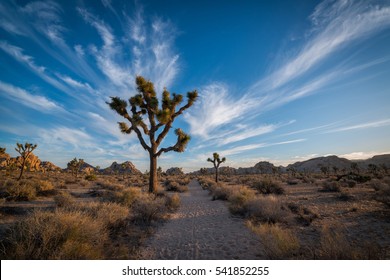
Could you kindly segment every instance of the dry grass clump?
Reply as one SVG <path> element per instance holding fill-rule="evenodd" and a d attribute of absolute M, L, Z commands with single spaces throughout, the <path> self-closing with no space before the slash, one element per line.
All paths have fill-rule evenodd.
<path fill-rule="evenodd" d="M 72 205 L 67 208 L 67 210 L 74 211 L 78 211 L 84 213 L 89 216 L 96 220 L 100 221 L 106 226 L 112 226 L 116 224 L 120 221 L 124 220 L 128 217 L 130 212 L 128 207 L 126 207 L 117 203 L 105 202 L 89 202 L 85 203 L 81 203 Z"/>
<path fill-rule="evenodd" d="M 65 191 L 60 191 L 59 194 L 54 197 L 54 201 L 58 208 L 59 207 L 67 207 L 73 205 L 75 201 L 75 199 L 69 192 Z"/>
<path fill-rule="evenodd" d="M 188 191 L 188 187 L 186 183 L 185 182 L 187 181 L 180 181 L 182 180 L 176 181 L 171 179 L 167 179 L 164 183 L 165 188 L 167 191 L 180 192 L 186 192 Z"/>
<path fill-rule="evenodd" d="M 337 181 L 324 181 L 322 185 L 322 188 L 318 191 L 323 192 L 341 192 L 341 183 Z"/>
<path fill-rule="evenodd" d="M 233 191 L 234 191 L 232 186 L 229 186 L 222 183 L 217 183 L 212 185 L 211 185 L 209 189 L 211 193 L 213 200 L 228 200 L 231 195 L 232 195 Z"/>
<path fill-rule="evenodd" d="M 121 184 L 113 183 L 104 181 L 100 181 L 95 184 L 103 189 L 111 191 L 122 191 L 124 188 L 125 187 Z"/>
<path fill-rule="evenodd" d="M 232 214 L 242 215 L 243 216 L 247 215 L 248 209 L 248 201 L 252 200 L 256 195 L 256 191 L 248 187 L 244 186 L 232 186 L 230 190 L 231 191 L 228 198 L 229 202 L 229 209 Z"/>
<path fill-rule="evenodd" d="M 26 219 L 15 224 L 9 229 L 7 237 L 5 241 L 5 257 L 11 259 L 100 259 L 104 258 L 103 244 L 108 240 L 108 232 L 100 222 L 81 212 L 59 210 L 53 213 L 37 211 Z"/>
<path fill-rule="evenodd" d="M 141 222 L 147 224 L 153 221 L 161 219 L 164 217 L 166 208 L 166 202 L 165 198 L 156 196 L 152 194 L 147 194 L 143 199 L 139 199 L 135 201 L 131 208 L 131 212 L 133 220 L 137 222 Z"/>
<path fill-rule="evenodd" d="M 252 183 L 252 185 L 250 185 L 258 191 L 258 192 L 266 195 L 271 194 L 281 195 L 285 193 L 285 191 L 283 187 L 281 186 L 279 182 L 269 179 L 265 179 Z"/>
<path fill-rule="evenodd" d="M 167 196 L 166 201 L 166 206 L 170 211 L 174 211 L 178 209 L 179 208 L 181 203 L 180 196 L 176 193 L 171 196 Z"/>
<path fill-rule="evenodd" d="M 26 201 L 34 200 L 36 198 L 37 194 L 36 186 L 34 185 L 32 181 L 28 180 L 21 180 L 19 181 L 11 180 L 10 179 L 5 181 L 2 187 L 2 191 L 3 195 L 7 200 Z"/>
<path fill-rule="evenodd" d="M 292 230 L 286 229 L 274 224 L 255 224 L 249 221 L 248 220 L 247 225 L 253 232 L 259 236 L 264 247 L 265 253 L 269 259 L 277 259 L 279 260 L 296 258 L 300 248 L 300 244 L 299 240 Z"/>
<path fill-rule="evenodd" d="M 357 245 L 352 245 L 349 241 L 344 232 L 345 230 L 342 226 L 338 225 L 323 225 L 321 232 L 321 239 L 319 248 L 316 251 L 316 258 L 320 259 L 333 260 L 344 260 L 367 259 L 380 259 L 384 256 L 381 250 L 379 245 L 372 242 Z"/>
<path fill-rule="evenodd" d="M 273 195 L 261 197 L 259 196 L 254 198 L 250 200 L 246 203 L 247 213 L 248 217 L 255 221 L 260 222 L 274 224 L 280 222 L 284 222 L 288 216 L 288 211 L 284 210 L 282 202 L 279 198 Z"/>
<path fill-rule="evenodd" d="M 376 192 L 375 195 L 375 199 L 381 202 L 382 202 L 388 206 L 390 206 L 390 178 L 387 178 L 381 181 L 377 179 L 372 180 L 370 183 L 371 187 L 373 187 Z"/>
<path fill-rule="evenodd" d="M 205 189 L 209 190 L 214 186 L 218 184 L 213 180 L 209 178 L 204 177 L 200 177 L 199 179 L 198 177 L 198 181 L 204 190 Z"/>
<path fill-rule="evenodd" d="M 313 213 L 313 211 L 306 207 L 301 206 L 294 203 L 289 203 L 287 206 L 290 211 L 295 214 L 297 215 L 296 220 L 301 224 L 305 226 L 309 226 L 315 219 L 319 218 L 319 215 L 317 213 Z"/>
<path fill-rule="evenodd" d="M 115 226 L 117 226 L 127 218 L 129 214 L 129 208 L 113 203 L 106 203 L 92 202 L 90 203 L 83 203 L 62 208 L 52 212 L 36 211 L 24 220 L 17 222 L 8 229 L 6 236 L 2 243 L 4 249 L 2 258 L 15 259 L 104 259 L 107 257 L 105 247 L 110 239 L 110 233 Z"/>

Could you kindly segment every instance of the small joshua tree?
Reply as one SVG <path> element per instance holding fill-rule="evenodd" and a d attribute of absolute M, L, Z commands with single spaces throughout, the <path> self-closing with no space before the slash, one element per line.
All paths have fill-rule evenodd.
<path fill-rule="evenodd" d="M 19 181 L 22 177 L 26 164 L 26 163 L 32 152 L 37 146 L 37 144 L 33 144 L 29 143 L 26 142 L 24 145 L 19 143 L 15 144 L 18 146 L 15 149 L 21 156 L 20 170 L 20 174 L 17 180 Z"/>
<path fill-rule="evenodd" d="M 78 171 L 79 172 L 81 167 L 84 163 L 84 160 L 82 159 L 78 159 L 74 158 L 74 159 L 67 163 L 67 166 L 69 170 L 71 170 L 72 175 L 76 177 L 77 179 L 78 175 Z"/>
<path fill-rule="evenodd" d="M 0 156 L 4 154 L 5 154 L 6 148 L 4 148 L 0 147 Z"/>
<path fill-rule="evenodd" d="M 221 160 L 218 153 L 213 153 L 213 159 L 209 158 L 206 160 L 213 163 L 215 169 L 216 177 L 215 175 L 215 180 L 218 184 L 218 169 L 221 163 L 222 163 L 226 161 L 226 159 L 224 156 Z"/>
<path fill-rule="evenodd" d="M 134 131 L 138 138 L 142 146 L 149 154 L 150 163 L 149 176 L 149 192 L 155 192 L 157 189 L 158 178 L 157 177 L 157 160 L 160 155 L 171 151 L 180 152 L 184 151 L 191 137 L 185 133 L 179 128 L 174 131 L 177 136 L 177 143 L 166 148 L 158 148 L 172 127 L 174 120 L 186 110 L 191 107 L 197 98 L 198 94 L 196 90 L 187 93 L 187 103 L 178 109 L 177 108 L 183 100 L 183 96 L 179 94 L 170 94 L 165 88 L 162 94 L 162 101 L 161 108 L 159 108 L 159 102 L 157 98 L 153 83 L 140 76 L 136 76 L 136 81 L 138 93 L 129 99 L 130 107 L 130 111 L 127 110 L 127 102 L 117 97 L 111 97 L 111 102 L 107 103 L 111 108 L 128 121 L 128 123 L 122 122 L 118 122 L 121 133 L 129 134 Z M 148 122 L 145 122 L 144 116 L 148 117 Z"/>

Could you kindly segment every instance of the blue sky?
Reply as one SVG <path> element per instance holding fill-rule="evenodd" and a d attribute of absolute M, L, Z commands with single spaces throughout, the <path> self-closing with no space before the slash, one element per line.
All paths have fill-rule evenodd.
<path fill-rule="evenodd" d="M 334 154 L 352 159 L 363 158 L 390 152 L 390 1 L 204 1 L 128 1 L 112 0 L 90 1 L 75 0 L 63 1 L 26 1 L 6 0 L 0 2 L 0 146 L 5 146 L 11 155 L 15 155 L 15 142 L 30 142 L 39 144 L 35 153 L 43 160 L 48 160 L 62 167 L 74 157 L 83 158 L 91 164 L 106 167 L 112 162 L 130 160 L 142 171 L 148 169 L 148 154 L 141 147 L 135 135 L 124 135 L 120 133 L 116 123 L 123 120 L 105 104 L 111 95 L 127 99 L 136 93 L 134 82 L 136 75 L 141 75 L 154 82 L 158 93 L 165 87 L 171 92 L 184 93 L 197 89 L 200 96 L 195 105 L 175 121 L 173 128 L 181 128 L 193 137 L 184 153 L 170 152 L 159 158 L 159 165 L 164 169 L 176 165 L 187 171 L 209 166 L 206 160 L 215 151 L 228 158 L 226 165 L 237 167 L 252 166 L 263 159 L 281 165 L 318 156 Z M 175 144 L 173 130 L 161 146 Z"/>

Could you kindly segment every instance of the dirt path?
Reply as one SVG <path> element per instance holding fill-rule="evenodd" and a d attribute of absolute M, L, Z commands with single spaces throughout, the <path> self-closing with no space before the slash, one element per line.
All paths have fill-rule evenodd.
<path fill-rule="evenodd" d="M 193 180 L 189 185 L 189 191 L 181 195 L 181 206 L 177 212 L 148 240 L 144 244 L 141 254 L 141 259 L 178 259 L 182 260 L 201 259 L 254 259 L 265 258 L 259 255 L 261 251 L 261 245 L 258 239 L 244 224 L 242 219 L 232 217 L 223 201 L 212 201 L 207 191 L 203 190 L 197 181 Z"/>

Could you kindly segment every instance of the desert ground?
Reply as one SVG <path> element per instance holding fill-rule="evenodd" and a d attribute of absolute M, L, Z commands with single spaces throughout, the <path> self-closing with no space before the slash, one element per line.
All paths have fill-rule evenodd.
<path fill-rule="evenodd" d="M 1 174 L 0 234 L 2 259 L 390 259 L 390 220 L 389 193 L 390 177 L 385 174 L 370 177 L 350 175 L 344 177 L 320 174 L 288 174 L 220 175 L 220 183 L 215 183 L 213 175 L 182 175 L 172 176 L 160 175 L 160 189 L 154 195 L 147 192 L 148 176 L 123 174 L 111 175 L 95 174 L 91 177 L 81 173 L 77 178 L 66 172 L 27 172 L 20 181 L 16 181 L 17 174 Z"/>

